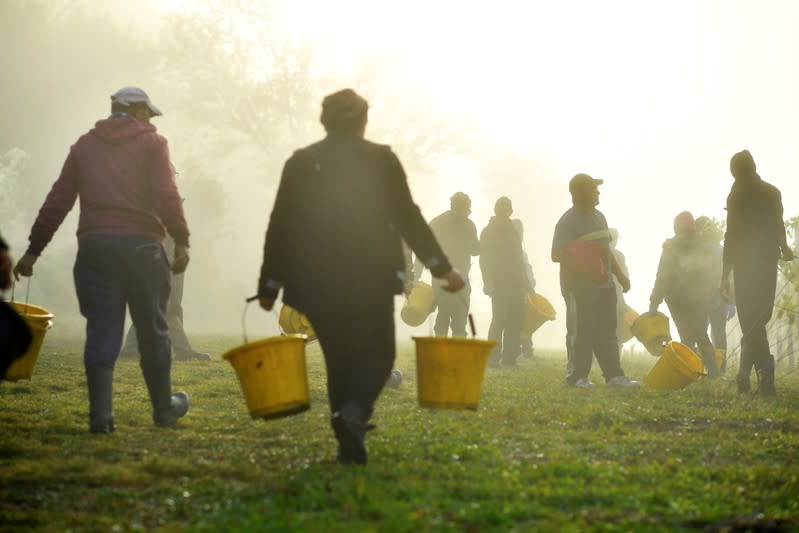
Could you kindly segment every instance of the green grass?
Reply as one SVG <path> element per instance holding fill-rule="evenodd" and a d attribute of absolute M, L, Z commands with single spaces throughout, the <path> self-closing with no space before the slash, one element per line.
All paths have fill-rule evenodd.
<path fill-rule="evenodd" d="M 369 435 L 370 464 L 366 467 L 343 467 L 334 463 L 335 443 L 328 425 L 324 372 L 318 345 L 308 347 L 312 410 L 294 417 L 268 422 L 249 419 L 233 369 L 224 361 L 175 363 L 172 380 L 193 397 L 191 411 L 176 430 L 155 429 L 138 363 L 122 360 L 117 367 L 115 386 L 116 434 L 96 436 L 87 433 L 87 403 L 79 342 L 48 340 L 32 381 L 0 384 L 0 530 L 5 531 L 446 531 L 642 531 L 703 529 L 732 531 L 769 525 L 787 531 L 799 528 L 799 373 L 778 378 L 779 398 L 771 401 L 738 396 L 728 380 L 697 384 L 676 393 L 610 389 L 601 385 L 591 392 L 563 386 L 564 355 L 542 352 L 516 370 L 489 370 L 478 412 L 426 410 L 417 406 L 413 346 L 401 342 L 398 365 L 406 378 L 400 389 L 384 391 L 373 419 L 380 427 Z M 624 365 L 631 377 L 643 376 L 655 359 L 627 356 Z M 237 339 L 207 338 L 196 344 L 217 355 L 238 343 Z"/>

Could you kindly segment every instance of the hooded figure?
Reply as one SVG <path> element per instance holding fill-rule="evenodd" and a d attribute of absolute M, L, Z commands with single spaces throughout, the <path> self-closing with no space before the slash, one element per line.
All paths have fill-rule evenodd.
<path fill-rule="evenodd" d="M 717 294 L 715 280 L 718 274 L 715 264 L 716 259 L 713 249 L 698 235 L 694 218 L 690 212 L 685 211 L 677 215 L 674 220 L 674 237 L 665 241 L 658 268 L 655 284 L 650 297 L 650 313 L 655 313 L 661 302 L 665 299 L 680 336 L 681 342 L 693 349 L 697 349 L 710 376 L 714 377 L 718 374 L 714 350 L 707 333 L 710 314 L 717 304 Z"/>
<path fill-rule="evenodd" d="M 774 380 L 775 362 L 770 350 L 766 327 L 772 315 L 776 290 L 778 260 L 792 261 L 795 255 L 788 245 L 783 219 L 783 209 L 780 190 L 760 178 L 754 160 L 749 151 L 745 150 L 734 155 L 730 162 L 730 171 L 735 180 L 727 199 L 727 222 L 724 242 L 721 293 L 722 298 L 729 301 L 731 272 L 734 279 L 737 309 L 742 334 L 741 357 L 737 379 L 738 390 L 742 393 L 749 393 L 752 367 L 757 371 L 759 385 L 758 392 L 764 396 L 774 396 L 776 392 Z"/>

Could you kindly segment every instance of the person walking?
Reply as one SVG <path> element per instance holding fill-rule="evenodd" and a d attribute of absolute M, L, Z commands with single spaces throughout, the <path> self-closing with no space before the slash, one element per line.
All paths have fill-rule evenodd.
<path fill-rule="evenodd" d="M 494 209 L 495 214 L 480 234 L 480 264 L 485 294 L 491 298 L 492 306 L 492 317 L 487 337 L 498 342 L 489 359 L 489 365 L 496 367 L 500 365 L 515 367 L 521 350 L 520 338 L 524 315 L 524 306 L 527 293 L 531 290 L 526 271 L 521 238 L 510 218 L 513 212 L 512 202 L 509 198 L 503 196 L 496 201 Z"/>
<path fill-rule="evenodd" d="M 649 314 L 656 313 L 660 304 L 665 300 L 680 337 L 681 342 L 693 350 L 697 349 L 710 378 L 718 376 L 714 348 L 707 333 L 710 315 L 717 304 L 718 296 L 714 281 L 718 275 L 715 265 L 714 250 L 697 234 L 695 220 L 690 212 L 684 211 L 677 215 L 674 221 L 674 236 L 664 242 L 654 286 L 650 298 Z"/>
<path fill-rule="evenodd" d="M 468 278 L 471 266 L 471 257 L 480 254 L 476 226 L 469 218 L 472 202 L 468 195 L 462 192 L 457 192 L 450 198 L 450 209 L 430 221 L 430 228 L 453 266 L 467 281 L 466 286 L 455 295 L 443 289 L 445 281 L 434 279 L 432 284 L 434 291 L 437 313 L 433 331 L 436 336 L 448 336 L 451 329 L 453 337 L 467 337 L 466 327 L 470 303 L 470 294 L 471 290 Z M 418 281 L 425 268 L 421 261 L 417 260 L 414 269 Z"/>
<path fill-rule="evenodd" d="M 618 387 L 639 387 L 640 383 L 625 376 L 620 363 L 620 352 L 616 334 L 616 297 L 614 275 L 625 293 L 629 291 L 630 283 L 611 253 L 609 230 L 605 217 L 596 207 L 599 203 L 599 186 L 604 182 L 582 173 L 574 176 L 568 184 L 574 206 L 566 211 L 557 223 L 554 233 L 552 247 L 552 260 L 560 264 L 561 283 L 564 296 L 568 295 L 573 313 L 573 320 L 570 332 L 567 325 L 567 351 L 569 340 L 573 340 L 571 357 L 568 363 L 566 383 L 579 388 L 591 388 L 596 387 L 588 378 L 595 355 L 608 385 Z M 567 306 L 567 323 L 570 310 Z"/>
<path fill-rule="evenodd" d="M 166 139 L 158 134 L 150 119 L 162 114 L 141 88 L 124 87 L 111 96 L 111 116 L 99 121 L 71 147 L 61 172 L 46 199 L 31 230 L 27 251 L 14 268 L 15 277 L 33 275 L 33 266 L 76 201 L 80 197 L 80 215 L 77 232 L 78 250 L 74 270 L 74 280 L 81 313 L 87 320 L 84 360 L 89 400 L 89 428 L 92 433 L 109 433 L 115 430 L 112 402 L 113 372 L 122 341 L 127 306 L 136 327 L 141 353 L 141 368 L 153 408 L 153 421 L 158 426 L 172 426 L 189 411 L 189 398 L 184 392 L 171 392 L 171 350 L 165 315 L 170 291 L 170 266 L 161 243 L 167 232 L 176 242 L 171 269 L 173 273 L 183 273 L 189 262 L 189 232 L 173 173 Z"/>
<path fill-rule="evenodd" d="M 737 311 L 742 334 L 740 363 L 737 384 L 739 393 L 751 392 L 751 371 L 754 366 L 758 379 L 758 393 L 763 396 L 775 396 L 775 361 L 770 349 L 766 327 L 772 316 L 776 292 L 778 260 L 793 261 L 794 255 L 788 244 L 783 219 L 783 208 L 780 191 L 774 186 L 764 181 L 757 172 L 755 162 L 749 150 L 744 150 L 731 157 L 730 168 L 734 181 L 727 199 L 727 220 L 724 241 L 722 274 L 720 286 L 721 296 L 726 302 L 730 299 L 730 273 L 734 281 Z"/>
<path fill-rule="evenodd" d="M 257 294 L 262 308 L 271 311 L 281 288 L 284 302 L 307 316 L 317 334 L 325 358 L 332 427 L 339 446 L 337 460 L 343 464 L 366 464 L 368 460 L 365 438 L 374 405 L 388 379 L 395 359 L 394 295 L 402 293 L 404 284 L 404 261 L 401 240 L 405 241 L 436 277 L 446 279 L 444 290 L 455 291 L 463 288 L 464 280 L 451 266 L 413 200 L 402 165 L 390 148 L 364 139 L 369 103 L 354 91 L 347 88 L 327 96 L 322 103 L 321 121 L 327 133 L 324 139 L 295 152 L 285 164 L 267 230 Z"/>

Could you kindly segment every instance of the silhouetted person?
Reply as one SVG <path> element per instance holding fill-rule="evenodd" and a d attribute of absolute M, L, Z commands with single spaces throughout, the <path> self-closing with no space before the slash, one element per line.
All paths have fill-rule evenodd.
<path fill-rule="evenodd" d="M 494 210 L 495 214 L 480 234 L 480 264 L 485 294 L 492 299 L 492 316 L 488 337 L 499 342 L 488 361 L 490 365 L 516 366 L 520 350 L 520 338 L 524 315 L 524 306 L 527 293 L 530 289 L 527 277 L 521 239 L 510 218 L 513 212 L 511 199 L 503 196 L 496 201 Z"/>
<path fill-rule="evenodd" d="M 730 162 L 730 171 L 735 180 L 727 199 L 727 220 L 724 244 L 721 289 L 722 298 L 728 301 L 730 290 L 730 272 L 734 279 L 737 310 L 742 333 L 741 357 L 737 382 L 739 392 L 746 393 L 750 391 L 750 378 L 753 365 L 757 373 L 759 384 L 758 392 L 764 396 L 775 396 L 775 360 L 770 351 L 766 327 L 772 315 L 775 298 L 778 260 L 792 261 L 794 255 L 787 243 L 783 219 L 783 209 L 780 192 L 776 187 L 762 180 L 756 171 L 756 165 L 750 153 L 745 150 L 734 155 Z"/>
<path fill-rule="evenodd" d="M 616 293 L 613 275 L 619 281 L 625 293 L 630 289 L 630 282 L 615 260 L 610 250 L 609 230 L 605 216 L 595 208 L 599 203 L 599 186 L 604 180 L 593 179 L 586 174 L 577 174 L 570 180 L 569 188 L 574 206 L 566 211 L 556 225 L 552 247 L 552 261 L 560 263 L 562 291 L 567 299 L 567 325 L 569 311 L 573 312 L 573 321 L 567 336 L 567 351 L 569 340 L 573 338 L 572 354 L 568 364 L 566 381 L 569 385 L 581 388 L 591 388 L 595 386 L 588 378 L 595 355 L 608 385 L 622 387 L 638 387 L 641 383 L 627 379 L 621 367 L 619 346 L 616 334 Z"/>
<path fill-rule="evenodd" d="M 78 251 L 73 273 L 81 313 L 87 320 L 84 360 L 89 396 L 90 432 L 107 433 L 115 430 L 112 402 L 113 371 L 123 338 L 127 307 L 136 326 L 141 354 L 141 366 L 152 404 L 154 423 L 159 426 L 173 426 L 188 410 L 188 397 L 184 392 L 171 393 L 171 350 L 165 315 L 170 289 L 170 266 L 161 243 L 167 231 L 176 243 L 171 272 L 182 273 L 189 262 L 188 247 L 189 233 L 170 161 L 167 142 L 150 123 L 150 118 L 161 114 L 142 89 L 127 86 L 112 95 L 112 116 L 99 122 L 72 146 L 60 175 L 46 199 L 31 230 L 29 248 L 14 270 L 15 275 L 32 276 L 35 262 L 79 197 Z"/>
<path fill-rule="evenodd" d="M 524 246 L 524 227 L 521 219 L 513 219 L 512 223 L 520 238 L 522 243 L 522 251 L 523 259 L 527 281 L 526 291 L 524 295 L 524 305 L 526 306 L 528 295 L 535 294 L 536 281 L 534 273 Z M 526 335 L 523 331 L 520 337 L 521 355 L 525 357 L 533 357 L 534 353 L 534 349 L 532 337 L 532 333 Z M 524 316 L 525 310 L 523 307 L 522 318 L 522 324 L 524 321 Z"/>
<path fill-rule="evenodd" d="M 710 377 L 715 377 L 718 373 L 713 346 L 707 333 L 710 314 L 717 304 L 718 294 L 713 281 L 718 274 L 715 264 L 714 250 L 697 234 L 695 220 L 690 212 L 685 211 L 677 215 L 674 221 L 674 236 L 664 242 L 657 272 L 655 284 L 650 297 L 649 313 L 655 313 L 661 302 L 665 300 L 680 337 L 681 342 L 691 348 L 697 350 Z"/>
<path fill-rule="evenodd" d="M 479 255 L 479 244 L 475 225 L 469 218 L 471 211 L 471 199 L 464 192 L 457 192 L 450 199 L 451 209 L 431 220 L 430 225 L 434 235 L 454 268 L 468 280 L 471 264 L 471 257 Z M 435 336 L 447 336 L 451 328 L 453 337 L 467 337 L 467 319 L 470 303 L 470 294 L 471 288 L 469 283 L 455 295 L 443 289 L 445 281 L 434 279 L 432 285 L 434 290 L 437 313 L 434 328 Z M 417 279 L 421 277 L 423 266 L 417 261 L 416 269 Z"/>
<path fill-rule="evenodd" d="M 262 309 L 271 310 L 282 286 L 284 302 L 307 316 L 316 332 L 324 354 L 328 379 L 328 393 L 332 414 L 331 423 L 339 445 L 338 460 L 345 464 L 366 464 L 367 456 L 364 438 L 375 403 L 390 374 L 395 357 L 394 318 L 394 295 L 404 291 L 402 238 L 423 261 L 435 277 L 447 279 L 449 291 L 462 289 L 465 281 L 451 267 L 413 201 L 402 166 L 389 147 L 364 140 L 368 111 L 368 102 L 348 88 L 328 96 L 323 100 L 321 121 L 328 133 L 325 139 L 295 152 L 285 165 L 266 235 L 258 292 Z"/>
<path fill-rule="evenodd" d="M 181 361 L 194 360 L 210 360 L 210 354 L 197 351 L 192 347 L 184 328 L 182 303 L 185 273 L 171 275 L 171 290 L 167 307 L 166 317 L 169 331 L 169 335 L 175 360 Z M 131 324 L 119 357 L 132 358 L 139 358 L 139 351 L 135 326 Z M 168 238 L 165 242 L 165 249 L 169 255 L 174 248 L 174 241 Z"/>
<path fill-rule="evenodd" d="M 32 334 L 24 319 L 17 313 L 15 309 L 0 298 L 0 381 L 4 377 L 11 364 L 26 353 L 32 341 Z M 12 276 L 13 262 L 6 243 L 0 236 L 0 291 L 7 291 L 12 285 Z"/>

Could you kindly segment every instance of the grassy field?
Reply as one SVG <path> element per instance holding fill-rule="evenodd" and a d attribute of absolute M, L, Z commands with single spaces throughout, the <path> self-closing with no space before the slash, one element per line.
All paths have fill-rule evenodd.
<path fill-rule="evenodd" d="M 516 369 L 489 370 L 478 412 L 425 410 L 417 407 L 413 345 L 401 342 L 398 366 L 406 376 L 401 388 L 383 393 L 374 420 L 380 427 L 369 435 L 370 464 L 366 467 L 343 467 L 334 463 L 335 443 L 329 428 L 321 353 L 315 344 L 308 348 L 312 409 L 302 415 L 270 422 L 249 419 L 233 369 L 224 361 L 175 363 L 174 382 L 192 395 L 192 409 L 177 430 L 153 428 L 145 388 L 136 362 L 120 361 L 115 382 L 116 434 L 96 436 L 87 433 L 87 403 L 79 342 L 49 341 L 31 382 L 0 383 L 0 531 L 524 531 L 799 530 L 799 372 L 778 379 L 779 397 L 773 401 L 738 396 L 729 380 L 697 384 L 676 393 L 658 393 L 647 390 L 573 390 L 562 384 L 564 355 L 542 352 Z M 644 376 L 655 360 L 646 356 L 627 356 L 624 365 L 632 377 Z M 217 355 L 238 343 L 237 339 L 201 338 L 197 346 Z"/>

